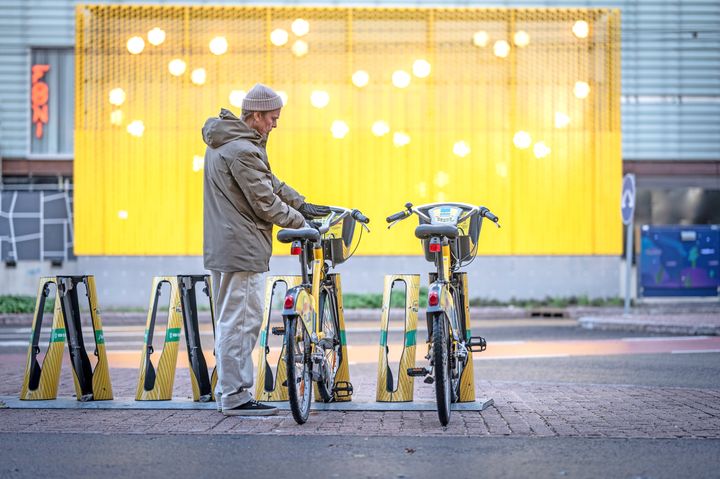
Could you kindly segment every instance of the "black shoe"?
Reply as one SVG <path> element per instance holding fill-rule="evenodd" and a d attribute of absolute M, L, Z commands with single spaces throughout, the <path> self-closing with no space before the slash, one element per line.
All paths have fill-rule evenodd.
<path fill-rule="evenodd" d="M 230 409 L 223 409 L 223 414 L 227 416 L 268 416 L 277 414 L 278 409 L 273 406 L 263 404 L 253 399 L 248 402 Z"/>

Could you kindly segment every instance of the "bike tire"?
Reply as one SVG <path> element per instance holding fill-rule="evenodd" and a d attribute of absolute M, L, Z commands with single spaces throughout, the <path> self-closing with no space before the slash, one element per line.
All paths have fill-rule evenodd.
<path fill-rule="evenodd" d="M 435 314 L 433 320 L 433 335 L 432 339 L 433 355 L 434 359 L 435 387 L 438 416 L 441 425 L 445 426 L 449 423 L 451 414 L 450 405 L 452 401 L 452 397 L 449 356 L 449 339 L 447 325 L 447 321 L 444 314 Z"/>
<path fill-rule="evenodd" d="M 317 383 L 319 396 L 326 403 L 333 401 L 334 397 L 334 387 L 335 379 L 342 357 L 342 345 L 340 339 L 340 333 L 336 302 L 331 290 L 324 288 L 320 291 L 319 306 L 319 314 L 320 328 L 325 334 L 325 339 L 332 342 L 331 348 L 323 348 L 324 359 L 322 369 L 322 379 Z"/>
<path fill-rule="evenodd" d="M 304 327 L 300 324 L 301 320 L 297 317 L 293 317 L 286 320 L 285 344 L 285 356 L 288 392 L 289 403 L 293 417 L 298 424 L 303 424 L 308 420 L 312 392 L 311 363 L 309 357 L 310 339 Z"/>

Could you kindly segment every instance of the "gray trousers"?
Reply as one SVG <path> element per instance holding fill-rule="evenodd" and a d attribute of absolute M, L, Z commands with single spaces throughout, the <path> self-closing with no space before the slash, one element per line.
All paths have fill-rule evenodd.
<path fill-rule="evenodd" d="M 254 381 L 252 355 L 258 336 L 262 320 L 263 308 L 262 302 L 264 281 L 264 273 L 242 272 L 223 272 L 211 271 L 216 324 L 215 335 L 215 349 L 218 379 L 215 391 L 216 397 L 221 398 L 222 409 L 230 409 L 248 402 L 252 397 L 250 390 Z"/>

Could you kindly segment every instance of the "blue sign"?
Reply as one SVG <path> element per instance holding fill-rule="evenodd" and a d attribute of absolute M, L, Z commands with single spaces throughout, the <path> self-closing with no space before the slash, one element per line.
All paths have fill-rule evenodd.
<path fill-rule="evenodd" d="M 626 174 L 623 178 L 621 201 L 621 208 L 622 220 L 624 225 L 629 225 L 633 218 L 635 206 L 636 189 L 635 186 L 635 178 L 633 174 Z"/>
<path fill-rule="evenodd" d="M 720 285 L 720 228 L 717 224 L 708 226 L 643 226 L 641 230 L 640 289 L 642 296 L 718 296 Z"/>

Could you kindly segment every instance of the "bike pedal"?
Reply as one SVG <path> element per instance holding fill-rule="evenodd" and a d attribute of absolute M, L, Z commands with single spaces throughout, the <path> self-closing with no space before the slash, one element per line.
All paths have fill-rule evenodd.
<path fill-rule="evenodd" d="M 353 395 L 354 389 L 351 383 L 346 381 L 338 381 L 333 389 L 333 393 L 339 398 L 344 398 L 349 397 Z"/>
<path fill-rule="evenodd" d="M 485 351 L 487 346 L 485 338 L 477 336 L 479 337 L 471 337 L 466 344 L 467 349 L 473 352 L 481 352 Z"/>
<path fill-rule="evenodd" d="M 278 327 L 273 327 L 271 330 L 272 334 L 275 335 L 282 336 L 285 334 L 285 330 L 284 326 L 280 326 Z"/>
<path fill-rule="evenodd" d="M 419 377 L 426 376 L 430 374 L 430 372 L 427 368 L 421 367 L 423 368 L 408 368 L 407 371 L 408 376 L 413 377 Z"/>
<path fill-rule="evenodd" d="M 426 384 L 433 384 L 434 382 L 434 378 L 431 376 L 429 375 L 425 377 L 424 382 Z"/>

